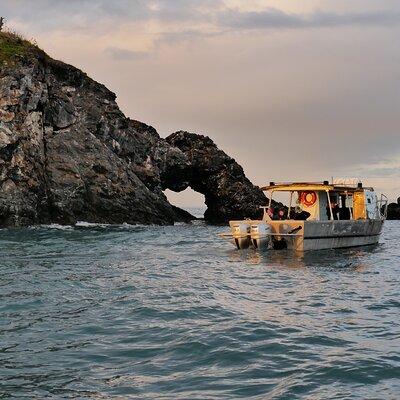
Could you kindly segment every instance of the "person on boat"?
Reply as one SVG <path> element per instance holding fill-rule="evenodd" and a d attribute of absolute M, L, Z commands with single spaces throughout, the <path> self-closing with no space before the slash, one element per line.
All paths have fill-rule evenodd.
<path fill-rule="evenodd" d="M 341 195 L 340 198 L 341 208 L 340 206 L 339 213 L 339 219 L 342 220 L 350 220 L 351 216 L 349 207 L 347 207 L 347 196 L 345 195 Z"/>
<path fill-rule="evenodd" d="M 278 212 L 278 219 L 280 220 L 284 220 L 285 218 L 285 212 L 284 208 L 280 208 Z"/>
<path fill-rule="evenodd" d="M 308 218 L 311 214 L 308 212 L 304 210 L 300 211 L 302 212 L 296 214 L 295 216 L 295 220 L 302 220 L 304 221 L 308 219 Z"/>
<path fill-rule="evenodd" d="M 350 213 L 350 209 L 347 207 L 342 207 L 341 209 L 340 207 L 339 216 L 340 220 L 350 220 L 351 215 Z"/>
<path fill-rule="evenodd" d="M 331 202 L 331 206 L 330 210 L 328 205 L 327 208 L 327 215 L 330 220 L 332 215 L 334 220 L 338 220 L 339 218 L 339 214 L 340 210 L 339 206 L 335 200 L 332 200 Z"/>
<path fill-rule="evenodd" d="M 304 220 L 304 221 L 308 219 L 308 218 L 311 214 L 310 213 L 306 211 L 301 209 L 301 207 L 297 206 L 296 207 L 294 211 L 293 218 L 291 219 L 298 220 Z"/>
<path fill-rule="evenodd" d="M 339 213 L 340 209 L 338 204 L 336 203 L 338 202 L 333 202 L 332 207 L 332 211 L 334 219 L 337 220 L 339 219 Z"/>

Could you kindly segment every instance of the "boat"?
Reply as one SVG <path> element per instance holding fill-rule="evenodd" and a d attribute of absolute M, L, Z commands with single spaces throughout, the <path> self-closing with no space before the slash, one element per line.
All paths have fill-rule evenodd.
<path fill-rule="evenodd" d="M 362 182 L 328 181 L 321 182 L 309 182 L 271 183 L 261 188 L 267 193 L 268 205 L 259 207 L 263 210 L 262 220 L 253 220 L 249 219 L 229 221 L 230 231 L 219 235 L 231 240 L 237 249 L 245 249 L 251 247 L 261 250 L 269 249 L 303 251 L 342 248 L 377 244 L 386 218 L 388 198 L 382 193 L 380 200 L 372 187 L 364 187 Z M 275 201 L 273 197 L 282 197 L 285 193 L 289 198 L 289 207 Z"/>

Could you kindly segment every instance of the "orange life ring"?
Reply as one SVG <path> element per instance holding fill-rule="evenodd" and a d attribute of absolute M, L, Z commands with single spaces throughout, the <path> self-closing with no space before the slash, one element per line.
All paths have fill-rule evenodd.
<path fill-rule="evenodd" d="M 313 191 L 303 191 L 301 194 L 300 199 L 301 203 L 308 207 L 310 207 L 314 205 L 317 199 L 317 196 L 315 192 Z"/>

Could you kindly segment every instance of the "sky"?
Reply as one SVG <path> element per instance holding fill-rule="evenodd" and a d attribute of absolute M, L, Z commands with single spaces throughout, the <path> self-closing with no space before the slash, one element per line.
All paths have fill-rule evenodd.
<path fill-rule="evenodd" d="M 395 0 L 90 0 L 0 0 L 0 14 L 6 18 L 7 26 L 33 39 L 53 57 L 75 65 L 116 93 L 118 103 L 126 115 L 154 126 L 163 138 L 180 129 L 210 136 L 220 148 L 236 159 L 252 182 L 261 186 L 271 181 L 320 180 L 335 178 L 361 178 L 365 184 L 373 185 L 377 191 L 387 193 L 392 200 L 400 195 L 400 2 Z M 204 197 L 189 190 L 179 194 L 167 193 L 170 200 L 179 206 L 202 205 Z"/>

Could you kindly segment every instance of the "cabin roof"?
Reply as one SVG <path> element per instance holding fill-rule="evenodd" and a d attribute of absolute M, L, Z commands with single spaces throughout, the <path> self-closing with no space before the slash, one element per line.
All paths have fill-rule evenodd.
<path fill-rule="evenodd" d="M 373 191 L 373 187 L 360 187 L 352 185 L 345 185 L 329 184 L 317 182 L 292 182 L 288 183 L 278 183 L 262 187 L 260 188 L 264 191 L 324 191 L 352 192 L 367 190 Z"/>

